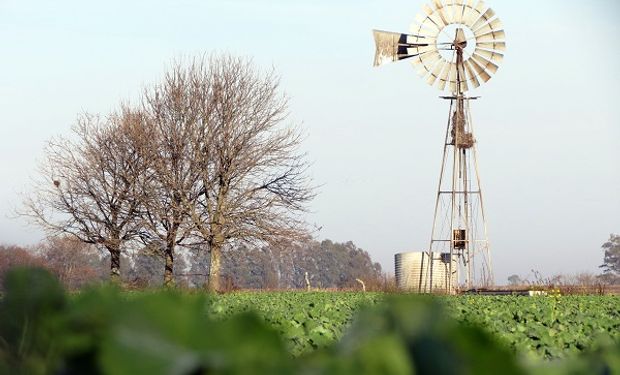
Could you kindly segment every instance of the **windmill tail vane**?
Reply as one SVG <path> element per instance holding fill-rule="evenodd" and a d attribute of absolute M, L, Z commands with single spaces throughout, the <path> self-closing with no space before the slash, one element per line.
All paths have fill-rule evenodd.
<path fill-rule="evenodd" d="M 372 30 L 376 48 L 374 66 L 402 60 L 410 61 L 420 77 L 430 85 L 442 91 L 449 90 L 451 95 L 442 97 L 450 102 L 450 110 L 444 145 L 443 161 L 440 173 L 439 184 L 429 248 L 422 252 L 396 255 L 396 273 L 399 286 L 421 292 L 443 292 L 454 293 L 457 289 L 491 285 L 493 281 L 487 226 L 480 180 L 476 144 L 470 110 L 470 102 L 479 98 L 465 96 L 466 92 L 488 82 L 497 72 L 506 48 L 505 33 L 501 22 L 493 10 L 482 1 L 468 0 L 433 0 L 432 4 L 423 6 L 421 13 L 417 15 L 409 33 Z"/>

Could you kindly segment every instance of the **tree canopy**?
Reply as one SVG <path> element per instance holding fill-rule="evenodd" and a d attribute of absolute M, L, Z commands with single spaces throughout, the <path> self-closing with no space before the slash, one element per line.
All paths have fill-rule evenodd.
<path fill-rule="evenodd" d="M 620 235 L 611 234 L 609 240 L 602 245 L 602 247 L 604 250 L 604 257 L 603 264 L 599 267 L 603 269 L 603 276 L 608 279 L 612 282 L 620 282 Z"/>

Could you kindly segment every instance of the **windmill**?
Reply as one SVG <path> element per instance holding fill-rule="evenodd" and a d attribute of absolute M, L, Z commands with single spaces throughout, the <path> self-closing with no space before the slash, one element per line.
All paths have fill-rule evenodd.
<path fill-rule="evenodd" d="M 445 277 L 442 288 L 451 293 L 459 284 L 468 288 L 492 284 L 493 276 L 482 192 L 478 170 L 478 160 L 472 119 L 470 112 L 470 103 L 480 97 L 467 96 L 467 92 L 490 80 L 491 76 L 496 73 L 505 49 L 505 35 L 501 22 L 492 9 L 487 7 L 483 1 L 471 0 L 433 0 L 432 5 L 424 5 L 422 13 L 417 15 L 410 34 L 373 30 L 376 45 L 375 66 L 394 61 L 410 60 L 420 76 L 430 85 L 442 91 L 447 90 L 450 94 L 440 97 L 448 101 L 450 106 L 429 250 L 420 253 L 415 263 L 416 270 L 414 280 L 417 291 L 432 292 L 436 289 L 433 284 L 437 279 L 433 274 L 442 273 Z M 397 279 L 399 275 L 399 255 L 397 255 Z"/>

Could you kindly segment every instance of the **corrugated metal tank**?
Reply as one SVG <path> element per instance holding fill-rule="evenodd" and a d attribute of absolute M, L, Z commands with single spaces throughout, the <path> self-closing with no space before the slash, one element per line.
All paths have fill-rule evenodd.
<path fill-rule="evenodd" d="M 425 252 L 410 252 L 410 253 L 395 254 L 395 268 L 396 282 L 399 289 L 416 293 L 448 293 L 449 289 L 450 273 L 449 254 L 443 253 L 432 253 L 432 262 L 429 262 L 429 254 Z M 456 287 L 456 269 L 457 265 L 453 261 L 452 272 L 452 285 Z"/>

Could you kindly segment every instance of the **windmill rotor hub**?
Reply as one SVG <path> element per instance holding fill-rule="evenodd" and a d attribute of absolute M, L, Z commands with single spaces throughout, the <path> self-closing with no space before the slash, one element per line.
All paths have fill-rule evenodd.
<path fill-rule="evenodd" d="M 457 28 L 456 33 L 455 39 L 453 43 L 454 48 L 460 50 L 464 50 L 467 46 L 468 45 L 466 36 L 465 35 L 465 31 L 461 28 Z"/>
<path fill-rule="evenodd" d="M 456 57 L 458 53 L 462 53 L 463 59 L 466 60 L 472 55 L 476 47 L 475 37 L 473 32 L 466 25 L 460 24 L 451 24 L 442 28 L 437 36 L 436 47 L 443 60 L 442 61 L 456 63 Z M 447 84 L 446 89 L 450 88 Z M 415 64 L 414 60 L 411 61 Z"/>

